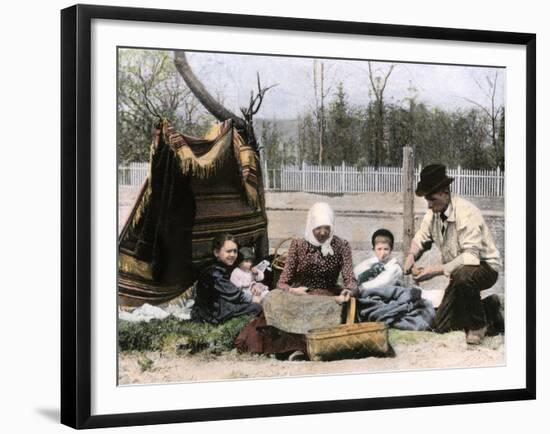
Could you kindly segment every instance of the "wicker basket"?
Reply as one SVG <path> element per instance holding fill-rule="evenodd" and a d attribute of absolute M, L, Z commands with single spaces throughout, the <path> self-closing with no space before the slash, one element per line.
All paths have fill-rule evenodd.
<path fill-rule="evenodd" d="M 322 361 L 346 358 L 356 358 L 376 355 L 380 356 L 389 354 L 391 351 L 388 338 L 388 327 L 382 322 L 372 322 L 354 323 L 356 308 L 356 303 L 355 298 L 351 298 L 349 303 L 346 324 L 330 328 L 311 330 L 306 336 L 308 357 L 311 361 Z"/>

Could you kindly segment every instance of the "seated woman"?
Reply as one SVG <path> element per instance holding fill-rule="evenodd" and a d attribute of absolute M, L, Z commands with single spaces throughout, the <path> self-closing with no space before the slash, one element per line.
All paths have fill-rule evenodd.
<path fill-rule="evenodd" d="M 351 248 L 348 242 L 334 235 L 334 213 L 328 204 L 320 202 L 312 206 L 308 214 L 304 238 L 292 240 L 285 266 L 278 282 L 277 287 L 292 294 L 303 296 L 333 296 L 335 302 L 340 303 L 348 301 L 352 295 L 357 295 L 357 284 L 353 271 Z M 246 326 L 237 338 L 235 343 L 239 350 L 260 353 L 289 353 L 295 351 L 305 353 L 306 347 L 305 335 L 286 332 L 267 325 L 263 314 Z M 337 286 L 337 278 L 342 274 L 344 289 Z"/>
<path fill-rule="evenodd" d="M 250 303 L 249 298 L 237 287 L 229 280 L 238 256 L 238 245 L 236 239 L 231 234 L 221 234 L 215 238 L 213 245 L 213 253 L 216 258 L 216 262 L 202 271 L 197 282 L 195 302 L 192 312 L 192 320 L 202 321 L 214 324 L 218 324 L 240 315 L 255 315 L 262 311 L 261 305 L 256 303 Z"/>

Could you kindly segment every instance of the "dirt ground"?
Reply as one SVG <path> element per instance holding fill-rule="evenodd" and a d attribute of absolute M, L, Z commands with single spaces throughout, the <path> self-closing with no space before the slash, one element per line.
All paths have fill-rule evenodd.
<path fill-rule="evenodd" d="M 298 361 L 280 361 L 271 356 L 244 354 L 238 354 L 236 350 L 216 356 L 184 355 L 156 352 L 122 354 L 119 358 L 119 385 L 221 380 L 226 379 L 284 377 L 326 374 L 361 373 L 392 371 L 501 366 L 505 364 L 505 348 L 503 335 L 485 338 L 480 346 L 467 346 L 463 332 L 453 332 L 441 335 L 429 332 L 399 332 L 399 337 L 392 339 L 396 333 L 390 333 L 390 341 L 396 353 L 396 357 L 370 357 L 361 359 L 324 362 Z"/>

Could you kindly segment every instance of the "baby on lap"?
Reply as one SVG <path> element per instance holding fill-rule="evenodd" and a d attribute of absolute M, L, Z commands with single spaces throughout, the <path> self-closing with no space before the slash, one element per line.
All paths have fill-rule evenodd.
<path fill-rule="evenodd" d="M 260 282 L 264 279 L 264 273 L 260 270 L 253 266 L 253 261 L 255 256 L 251 248 L 244 247 L 239 250 L 240 262 L 237 268 L 234 269 L 231 275 L 230 279 L 233 284 L 241 289 L 247 302 L 262 303 L 269 292 L 268 287 Z"/>

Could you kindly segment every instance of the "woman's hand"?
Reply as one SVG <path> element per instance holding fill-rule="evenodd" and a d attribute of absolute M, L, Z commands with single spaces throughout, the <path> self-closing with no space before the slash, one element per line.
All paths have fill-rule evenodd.
<path fill-rule="evenodd" d="M 251 288 L 251 292 L 252 294 L 257 296 L 261 295 L 262 291 L 262 289 L 259 285 L 255 284 L 253 284 Z"/>
<path fill-rule="evenodd" d="M 306 295 L 309 289 L 307 287 L 303 286 L 299 287 L 291 287 L 289 288 L 289 292 L 297 295 Z"/>
<path fill-rule="evenodd" d="M 338 304 L 342 304 L 350 300 L 352 293 L 350 290 L 346 289 L 345 289 L 339 294 L 341 295 L 336 296 L 335 299 Z"/>

